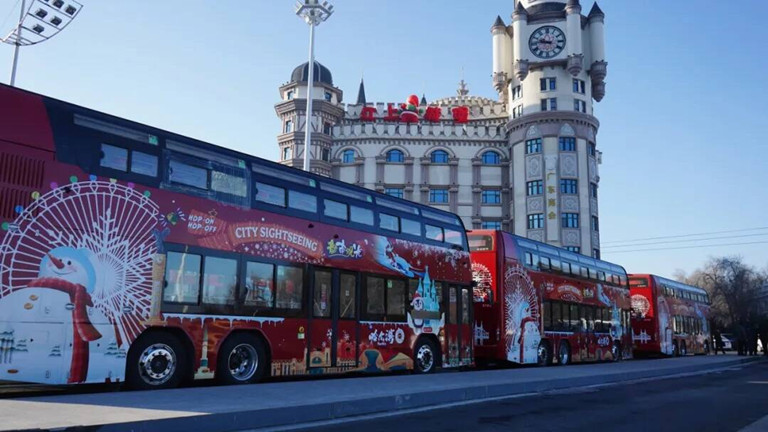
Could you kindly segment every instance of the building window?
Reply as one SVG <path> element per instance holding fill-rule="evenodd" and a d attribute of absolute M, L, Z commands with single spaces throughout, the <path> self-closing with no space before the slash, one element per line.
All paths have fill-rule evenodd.
<path fill-rule="evenodd" d="M 600 250 L 598 249 L 593 249 L 593 258 L 598 259 L 600 259 Z"/>
<path fill-rule="evenodd" d="M 592 230 L 595 231 L 599 231 L 599 220 L 597 216 L 591 216 Z"/>
<path fill-rule="evenodd" d="M 552 91 L 556 90 L 556 78 L 541 78 L 540 81 L 540 90 L 543 91 Z"/>
<path fill-rule="evenodd" d="M 446 151 L 442 150 L 437 150 L 433 152 L 432 152 L 430 156 L 430 159 L 432 163 L 439 163 L 444 164 L 449 162 L 449 155 Z"/>
<path fill-rule="evenodd" d="M 355 150 L 349 149 L 342 151 L 342 161 L 343 163 L 348 164 L 354 163 L 356 154 L 355 155 Z"/>
<path fill-rule="evenodd" d="M 481 224 L 481 229 L 500 230 L 501 228 L 501 221 L 482 221 Z"/>
<path fill-rule="evenodd" d="M 544 228 L 544 214 L 540 213 L 536 214 L 529 214 L 527 217 L 527 229 L 539 229 Z"/>
<path fill-rule="evenodd" d="M 386 161 L 389 162 L 396 162 L 400 163 L 404 161 L 404 155 L 402 151 L 400 150 L 394 149 L 396 150 L 390 150 L 386 155 Z"/>
<path fill-rule="evenodd" d="M 385 188 L 385 194 L 398 198 L 402 198 L 404 197 L 404 193 L 402 188 Z"/>
<path fill-rule="evenodd" d="M 560 193 L 565 194 L 578 194 L 578 181 L 575 179 L 560 179 Z"/>
<path fill-rule="evenodd" d="M 288 160 L 292 158 L 292 148 L 290 147 L 284 147 L 282 150 L 282 160 Z"/>
<path fill-rule="evenodd" d="M 590 183 L 590 196 L 593 198 L 597 198 L 597 191 L 598 187 L 596 183 Z"/>
<path fill-rule="evenodd" d="M 531 181 L 527 182 L 527 196 L 540 195 L 543 193 L 543 181 L 541 180 L 537 180 L 535 181 Z"/>
<path fill-rule="evenodd" d="M 540 153 L 542 150 L 542 140 L 541 138 L 537 138 L 535 139 L 527 140 L 526 143 L 526 154 Z"/>
<path fill-rule="evenodd" d="M 330 160 L 330 149 L 324 148 L 321 151 L 321 157 L 323 161 L 329 162 Z"/>
<path fill-rule="evenodd" d="M 597 154 L 595 143 L 590 142 L 589 144 L 588 142 L 589 155 L 593 157 L 596 157 L 596 152 Z"/>
<path fill-rule="evenodd" d="M 578 99 L 574 99 L 574 110 L 578 112 L 586 113 L 586 102 L 582 100 Z"/>
<path fill-rule="evenodd" d="M 517 106 L 512 110 L 513 119 L 516 118 L 521 117 L 523 114 L 523 106 L 522 104 Z"/>
<path fill-rule="evenodd" d="M 294 97 L 294 90 L 289 90 L 286 94 L 286 96 L 288 100 L 292 100 Z"/>
<path fill-rule="evenodd" d="M 332 94 L 329 92 L 327 90 L 324 94 L 324 99 L 329 102 L 333 101 L 332 100 Z"/>
<path fill-rule="evenodd" d="M 323 128 L 323 133 L 327 135 L 332 135 L 332 124 L 328 122 L 325 122 Z"/>
<path fill-rule="evenodd" d="M 561 217 L 562 221 L 562 228 L 579 228 L 579 213 L 563 213 Z"/>
<path fill-rule="evenodd" d="M 577 79 L 573 79 L 573 92 L 583 94 L 585 94 L 585 82 L 582 80 Z"/>
<path fill-rule="evenodd" d="M 500 204 L 501 202 L 500 190 L 482 190 L 482 204 Z"/>
<path fill-rule="evenodd" d="M 284 133 L 291 133 L 293 130 L 293 121 L 291 120 L 286 120 L 284 126 Z"/>
<path fill-rule="evenodd" d="M 512 88 L 512 100 L 515 100 L 522 97 L 522 86 L 520 85 L 517 86 Z"/>
<path fill-rule="evenodd" d="M 486 152 L 482 154 L 482 163 L 485 165 L 496 165 L 500 164 L 500 155 L 497 153 L 493 151 L 486 151 Z"/>
<path fill-rule="evenodd" d="M 541 111 L 553 111 L 557 110 L 557 98 L 551 98 L 547 99 L 541 99 Z"/>
<path fill-rule="evenodd" d="M 576 139 L 573 137 L 560 137 L 559 140 L 559 147 L 560 151 L 576 151 Z"/>
<path fill-rule="evenodd" d="M 567 246 L 564 248 L 568 251 L 576 253 L 581 253 L 581 248 L 577 246 Z"/>
<path fill-rule="evenodd" d="M 448 189 L 431 189 L 429 195 L 429 203 L 448 203 Z"/>

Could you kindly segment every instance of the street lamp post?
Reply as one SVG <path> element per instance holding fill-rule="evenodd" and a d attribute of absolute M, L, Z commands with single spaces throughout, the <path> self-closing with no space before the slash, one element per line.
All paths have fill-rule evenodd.
<path fill-rule="evenodd" d="M 313 97 L 312 95 L 314 75 L 314 28 L 322 22 L 326 21 L 333 12 L 333 6 L 326 1 L 320 4 L 318 0 L 303 0 L 305 1 L 296 3 L 296 14 L 307 22 L 310 28 L 308 76 L 305 131 L 304 154 L 303 169 L 310 172 L 310 151 L 313 104 Z"/>
<path fill-rule="evenodd" d="M 16 73 L 20 47 L 38 44 L 51 38 L 62 31 L 80 12 L 83 6 L 75 0 L 32 0 L 27 8 L 27 0 L 22 0 L 21 4 L 19 21 L 13 30 L 4 38 L 0 39 L 0 42 L 15 45 L 10 81 L 11 86 L 15 86 Z"/>

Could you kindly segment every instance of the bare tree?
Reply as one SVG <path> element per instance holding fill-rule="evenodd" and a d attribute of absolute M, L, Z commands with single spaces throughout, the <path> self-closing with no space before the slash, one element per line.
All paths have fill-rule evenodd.
<path fill-rule="evenodd" d="M 758 319 L 758 313 L 756 301 L 760 288 L 766 281 L 766 275 L 743 262 L 742 258 L 738 256 L 712 258 L 704 267 L 692 273 L 685 281 L 701 287 L 708 291 L 712 304 L 712 318 L 726 325 L 746 320 L 754 322 Z"/>

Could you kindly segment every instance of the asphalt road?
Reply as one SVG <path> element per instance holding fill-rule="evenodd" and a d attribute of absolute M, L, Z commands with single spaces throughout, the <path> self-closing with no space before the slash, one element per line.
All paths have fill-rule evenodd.
<path fill-rule="evenodd" d="M 304 430 L 337 432 L 344 431 L 386 432 L 425 431 L 445 432 L 452 431 L 648 431 L 656 432 L 673 431 L 737 431 L 768 415 L 768 361 L 724 371 L 688 377 L 631 383 L 599 388 L 590 388 L 453 407 L 360 421 L 326 425 L 318 428 Z M 763 420 L 757 430 L 768 430 L 768 423 Z"/>

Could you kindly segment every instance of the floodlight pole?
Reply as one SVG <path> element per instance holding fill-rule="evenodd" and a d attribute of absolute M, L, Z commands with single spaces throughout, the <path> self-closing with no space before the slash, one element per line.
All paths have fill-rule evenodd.
<path fill-rule="evenodd" d="M 314 23 L 310 22 L 309 25 L 310 30 L 309 51 L 309 65 L 308 76 L 307 99 L 307 119 L 305 123 L 305 137 L 304 148 L 303 171 L 310 171 L 310 148 L 312 128 L 313 98 L 314 68 Z"/>
<path fill-rule="evenodd" d="M 12 66 L 10 82 L 10 86 L 15 86 L 15 82 L 16 72 L 21 41 L 22 22 L 24 18 L 25 10 L 25 0 L 21 0 L 21 7 L 20 16 L 17 28 L 17 36 L 15 44 L 14 54 Z"/>
<path fill-rule="evenodd" d="M 328 19 L 333 12 L 333 6 L 329 5 L 325 0 L 321 5 L 318 0 L 305 0 L 297 2 L 296 9 L 296 14 L 307 22 L 310 28 L 309 54 L 307 95 L 304 150 L 303 169 L 310 172 L 310 153 L 313 106 L 314 63 L 314 30 L 315 26 Z"/>

